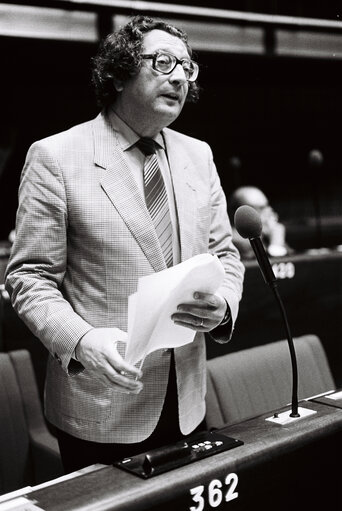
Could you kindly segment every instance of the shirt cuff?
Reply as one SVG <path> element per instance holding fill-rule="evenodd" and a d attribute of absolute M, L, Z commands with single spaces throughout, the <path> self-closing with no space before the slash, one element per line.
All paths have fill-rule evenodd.
<path fill-rule="evenodd" d="M 227 306 L 225 315 L 223 319 L 219 325 L 208 333 L 210 337 L 219 343 L 224 343 L 228 342 L 232 334 L 232 318 L 230 308 L 226 300 Z"/>

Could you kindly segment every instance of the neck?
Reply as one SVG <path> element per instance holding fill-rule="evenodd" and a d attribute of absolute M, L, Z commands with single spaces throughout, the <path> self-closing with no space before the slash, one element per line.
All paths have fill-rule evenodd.
<path fill-rule="evenodd" d="M 152 119 L 145 116 L 143 118 L 140 116 L 137 117 L 130 112 L 129 108 L 121 108 L 120 102 L 116 101 L 111 107 L 116 114 L 122 120 L 136 133 L 141 137 L 146 137 L 153 138 L 158 135 L 165 126 L 164 124 L 160 123 L 152 122 Z"/>

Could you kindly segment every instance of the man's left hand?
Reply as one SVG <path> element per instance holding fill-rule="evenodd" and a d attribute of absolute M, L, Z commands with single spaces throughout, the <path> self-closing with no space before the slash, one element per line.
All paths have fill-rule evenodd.
<path fill-rule="evenodd" d="M 197 331 L 208 332 L 220 325 L 225 315 L 227 307 L 227 304 L 224 298 L 219 295 L 206 293 L 196 292 L 194 294 L 194 299 L 190 302 L 179 304 L 176 311 L 170 318 L 177 324 Z"/>

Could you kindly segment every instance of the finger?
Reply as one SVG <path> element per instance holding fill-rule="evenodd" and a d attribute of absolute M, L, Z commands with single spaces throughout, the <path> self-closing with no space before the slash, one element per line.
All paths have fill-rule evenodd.
<path fill-rule="evenodd" d="M 176 313 L 171 316 L 171 318 L 176 324 L 190 328 L 194 330 L 201 330 L 212 329 L 213 320 L 205 317 L 195 316 L 187 314 L 182 314 Z"/>
<path fill-rule="evenodd" d="M 186 313 L 177 312 L 177 313 L 172 314 L 171 319 L 174 321 L 179 322 L 186 323 L 190 325 L 197 326 L 201 324 L 201 318 L 198 316 Z"/>
<path fill-rule="evenodd" d="M 130 390 L 137 390 L 142 388 L 142 382 L 128 375 L 124 372 L 117 372 L 117 371 L 110 368 L 105 374 L 108 378 L 109 379 L 116 384 L 126 388 Z"/>
<path fill-rule="evenodd" d="M 176 325 L 184 327 L 192 330 L 197 331 L 202 327 L 199 326 L 195 326 L 194 324 L 188 323 L 178 320 L 174 320 L 174 322 Z"/>
<path fill-rule="evenodd" d="M 203 325 L 200 324 L 196 326 L 193 324 L 191 324 L 179 321 L 175 321 L 175 325 L 176 324 L 185 328 L 187 328 L 197 332 L 204 332 L 202 333 L 208 332 L 212 330 L 212 326 L 208 324 L 204 323 L 203 324 Z"/>
<path fill-rule="evenodd" d="M 129 378 L 137 379 L 141 378 L 143 374 L 140 368 L 136 367 L 133 365 L 126 362 L 121 356 L 117 350 L 115 344 L 107 358 L 107 361 L 114 370 L 118 373 Z"/>
<path fill-rule="evenodd" d="M 174 314 L 183 314 L 190 315 L 195 317 L 211 319 L 216 309 L 208 307 L 207 305 L 200 306 L 196 306 L 188 304 L 182 304 L 177 307 L 177 312 Z"/>
<path fill-rule="evenodd" d="M 123 375 L 119 373 L 112 369 L 109 369 L 104 375 L 108 382 L 123 390 L 129 391 L 133 393 L 138 393 L 142 390 L 143 386 L 142 382 Z"/>
<path fill-rule="evenodd" d="M 216 295 L 215 294 L 199 292 L 198 291 L 193 294 L 196 301 L 201 301 L 211 308 L 216 308 L 220 306 L 220 298 Z"/>
<path fill-rule="evenodd" d="M 106 359 L 102 359 L 98 366 L 94 367 L 89 370 L 90 374 L 91 374 L 100 379 L 107 385 L 112 384 L 118 385 L 125 388 L 129 390 L 135 390 L 140 391 L 143 385 L 141 381 L 133 374 L 124 370 L 120 370 L 120 366 L 121 367 L 125 365 L 131 367 L 131 364 L 121 364 L 116 361 Z M 114 367 L 113 362 L 115 365 Z"/>
<path fill-rule="evenodd" d="M 138 379 L 142 379 L 141 378 L 143 374 L 141 370 L 133 365 L 128 363 L 122 359 L 118 361 L 117 360 L 113 363 L 116 365 L 111 364 L 117 372 L 124 376 L 126 376 L 129 378 L 133 378 L 134 380 Z"/>
<path fill-rule="evenodd" d="M 95 379 L 96 377 L 98 382 L 102 385 L 107 388 L 110 387 L 117 391 L 121 393 L 130 394 L 130 390 L 118 386 L 104 374 L 99 374 L 95 372 L 93 372 L 93 376 Z"/>

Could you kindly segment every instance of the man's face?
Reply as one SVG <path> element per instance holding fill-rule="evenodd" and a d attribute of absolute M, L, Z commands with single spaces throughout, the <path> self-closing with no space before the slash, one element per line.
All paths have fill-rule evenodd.
<path fill-rule="evenodd" d="M 188 84 L 182 67 L 179 63 L 170 74 L 163 74 L 153 69 L 152 64 L 152 59 L 145 59 L 138 74 L 123 84 L 123 88 L 114 107 L 119 115 L 139 134 L 143 136 L 153 136 L 176 119 L 182 110 L 188 91 Z M 189 58 L 187 48 L 181 39 L 161 30 L 156 29 L 149 32 L 144 36 L 143 47 L 143 54 L 152 54 L 158 50 L 165 50 L 180 59 Z"/>

